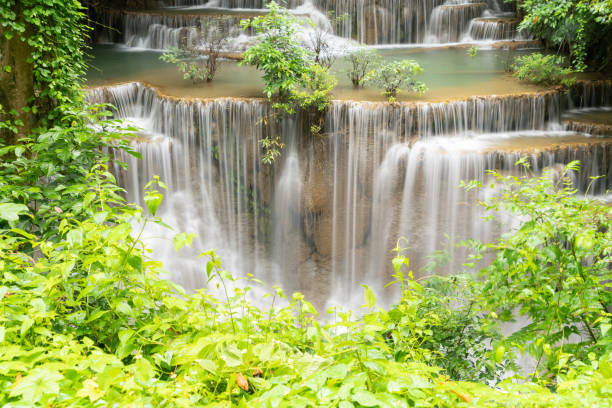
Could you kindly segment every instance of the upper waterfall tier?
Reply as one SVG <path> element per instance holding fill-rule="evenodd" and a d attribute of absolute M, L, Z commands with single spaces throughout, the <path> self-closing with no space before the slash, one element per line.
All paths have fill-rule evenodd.
<path fill-rule="evenodd" d="M 476 18 L 481 16 L 486 8 L 486 3 L 477 3 L 455 4 L 446 4 L 436 7 L 432 13 L 427 40 L 427 42 L 446 43 L 458 42 L 468 27 L 471 21 Z"/>
<path fill-rule="evenodd" d="M 499 36 L 499 30 L 489 29 L 478 30 L 478 36 L 470 36 L 470 21 L 485 16 L 504 16 L 502 3 L 497 0 L 416 0 L 408 1 L 384 0 L 291 0 L 288 5 L 298 14 L 311 17 L 318 22 L 326 18 L 326 14 L 330 12 L 335 16 L 344 16 L 334 24 L 333 31 L 337 36 L 353 39 L 365 44 L 408 44 L 431 43 L 453 43 L 461 41 L 482 41 L 515 39 L 515 35 Z M 176 13 L 214 12 L 212 13 L 265 12 L 263 0 L 220 0 L 208 2 L 193 0 L 177 0 L 161 4 L 165 6 L 183 6 L 183 8 L 173 8 L 157 11 L 159 17 L 166 14 L 167 20 L 160 18 L 154 21 L 143 18 L 138 21 L 139 27 L 134 26 L 134 18 L 127 15 L 132 21 L 118 22 L 117 15 L 100 17 L 111 27 L 123 30 L 131 29 L 130 34 L 137 33 L 144 37 L 134 41 L 133 37 L 125 44 L 155 44 L 153 48 L 161 48 L 166 43 L 175 44 L 181 40 L 159 41 L 160 34 L 171 38 L 177 35 L 178 28 L 187 29 L 195 24 L 188 19 L 177 20 Z M 98 37 L 106 42 L 117 35 L 108 32 Z M 514 30 L 516 26 L 506 26 L 505 31 L 509 28 Z M 234 29 L 238 29 L 237 20 Z M 176 25 L 179 20 L 183 25 Z M 151 28 L 153 24 L 160 27 Z"/>
<path fill-rule="evenodd" d="M 166 49 L 176 47 L 183 47 L 196 48 L 200 46 L 199 39 L 199 31 L 212 19 L 218 18 L 219 14 L 207 14 L 203 15 L 193 14 L 164 14 L 156 12 L 142 13 L 135 13 L 131 12 L 125 14 L 123 26 L 123 42 L 126 46 L 131 47 L 150 49 Z M 240 35 L 252 35 L 252 30 L 243 31 L 240 27 L 240 20 L 247 16 L 231 14 L 233 15 L 222 15 L 224 19 L 220 20 L 219 27 L 227 38 L 234 38 Z"/>
<path fill-rule="evenodd" d="M 513 165 L 521 157 L 527 155 L 535 171 L 580 159 L 585 165 L 585 172 L 573 175 L 576 186 L 583 191 L 590 182 L 589 176 L 607 174 L 592 187 L 592 193 L 604 193 L 612 180 L 612 145 L 610 141 L 556 130 L 562 106 L 569 103 L 560 91 L 526 96 L 478 98 L 439 104 L 398 104 L 336 101 L 328 111 L 323 138 L 309 136 L 299 116 L 270 120 L 270 106 L 262 100 L 237 99 L 185 100 L 161 96 L 153 89 L 135 83 L 90 90 L 91 102 L 109 102 L 118 107 L 116 115 L 144 128 L 132 147 L 143 155 L 141 161 L 120 153 L 117 158 L 130 163 L 130 171 L 115 170 L 131 201 L 141 202 L 142 187 L 156 174 L 168 184 L 168 193 L 160 213 L 166 222 L 180 230 L 197 233 L 193 258 L 187 253 L 177 257 L 165 240 L 152 245 L 174 272 L 174 279 L 192 289 L 206 284 L 197 261 L 197 251 L 215 248 L 232 272 L 251 273 L 271 284 L 279 284 L 287 290 L 302 290 L 321 305 L 331 302 L 351 303 L 358 283 L 369 283 L 379 292 L 390 275 L 390 250 L 401 236 L 408 240 L 410 261 L 415 271 L 427 263 L 426 254 L 445 248 L 452 259 L 445 270 L 459 271 L 466 251 L 451 244 L 467 237 L 491 241 L 499 233 L 496 225 L 482 222 L 483 211 L 473 203 L 484 196 L 457 188 L 461 180 L 477 179 L 489 185 L 485 169 L 517 172 Z M 610 83 L 578 84 L 570 96 L 573 107 L 610 102 Z M 261 138 L 279 135 L 287 146 L 272 166 L 262 164 Z M 144 236 L 162 236 L 168 232 L 149 229 Z"/>

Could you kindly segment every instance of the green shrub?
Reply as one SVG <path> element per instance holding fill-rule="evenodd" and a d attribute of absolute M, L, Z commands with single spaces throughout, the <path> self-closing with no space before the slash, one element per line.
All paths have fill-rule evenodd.
<path fill-rule="evenodd" d="M 570 86 L 575 82 L 575 78 L 568 78 L 568 75 L 572 73 L 571 69 L 566 67 L 566 62 L 564 57 L 555 55 L 545 55 L 538 53 L 516 57 L 512 66 L 513 74 L 517 79 L 545 85 L 557 85 L 561 84 L 565 86 Z"/>
<path fill-rule="evenodd" d="M 313 64 L 310 68 L 303 76 L 298 86 L 293 89 L 291 99 L 303 109 L 312 110 L 319 112 L 324 112 L 330 102 L 330 93 L 337 83 L 337 79 L 331 74 L 329 68 L 325 68 L 317 64 Z"/>
<path fill-rule="evenodd" d="M 380 57 L 377 52 L 378 51 L 366 47 L 362 47 L 349 54 L 348 59 L 350 66 L 347 71 L 347 75 L 351 81 L 353 87 L 357 88 L 363 85 L 362 81 L 373 68 L 380 64 Z"/>
<path fill-rule="evenodd" d="M 0 309 L 2 313 L 0 336 L 0 402 L 4 405 L 41 406 L 151 405 L 172 406 L 391 406 L 454 407 L 486 401 L 488 406 L 526 406 L 549 407 L 605 404 L 610 396 L 612 358 L 606 354 L 585 365 L 567 364 L 572 368 L 557 377 L 554 391 L 533 383 L 520 385 L 507 380 L 492 388 L 480 383 L 457 381 L 470 376 L 480 377 L 479 365 L 469 361 L 469 350 L 488 346 L 472 343 L 471 328 L 463 322 L 453 323 L 455 313 L 482 317 L 470 321 L 487 325 L 487 315 L 469 303 L 449 311 L 448 306 L 453 293 L 465 287 L 465 281 L 447 277 L 415 281 L 403 256 L 394 259 L 395 283 L 402 286 L 401 299 L 388 311 L 378 308 L 372 289 L 365 287 L 364 313 L 359 317 L 347 310 L 334 309 L 330 325 L 316 320 L 317 310 L 298 293 L 287 299 L 278 287 L 269 294 L 270 307 L 285 299 L 286 306 L 257 308 L 246 300 L 253 279 L 236 288 L 237 280 L 222 268 L 220 259 L 212 252 L 204 253 L 203 271 L 211 288 L 220 288 L 220 297 L 204 289 L 188 295 L 176 285 L 157 277 L 162 265 L 147 257 L 147 250 L 137 238 L 147 222 L 161 222 L 154 215 L 162 202 L 161 183 L 155 180 L 145 198 L 152 216 L 144 216 L 139 209 L 123 203 L 113 180 L 102 165 L 88 174 L 92 181 L 92 219 L 77 222 L 67 217 L 60 230 L 63 239 L 54 247 L 20 232 L 1 231 Z M 40 246 L 43 254 L 35 260 L 22 255 L 23 246 Z M 178 234 L 174 241 L 176 250 L 191 243 L 192 235 Z M 488 364 L 497 369 L 504 356 L 497 347 Z M 434 364 L 445 359 L 451 378 Z M 448 347 L 462 345 L 455 351 Z"/>
<path fill-rule="evenodd" d="M 612 2 L 608 0 L 594 0 L 590 1 L 576 0 L 562 0 L 558 1 L 540 0 L 524 0 L 516 2 L 523 11 L 525 15 L 519 27 L 542 39 L 550 46 L 568 53 L 573 66 L 578 71 L 583 71 L 588 64 L 598 69 L 604 69 L 610 66 L 612 55 L 612 48 L 609 40 L 612 36 Z"/>
<path fill-rule="evenodd" d="M 247 49 L 241 63 L 255 66 L 263 71 L 263 78 L 265 85 L 264 91 L 268 98 L 274 101 L 274 107 L 279 108 L 289 113 L 294 113 L 296 108 L 308 110 L 314 109 L 322 113 L 329 104 L 330 98 L 329 94 L 336 84 L 336 80 L 331 74 L 328 67 L 322 65 L 317 62 L 320 58 L 320 54 L 314 54 L 300 45 L 296 40 L 299 27 L 299 20 L 285 8 L 274 2 L 266 4 L 270 11 L 266 15 L 247 20 L 243 20 L 241 25 L 245 28 L 252 26 L 261 37 L 260 41 Z"/>
<path fill-rule="evenodd" d="M 528 352 L 537 358 L 536 372 L 553 376 L 566 371 L 573 360 L 585 365 L 612 351 L 612 321 L 610 311 L 612 300 L 610 264 L 612 260 L 612 223 L 609 208 L 596 200 L 580 196 L 572 185 L 570 173 L 578 170 L 578 162 L 569 163 L 562 174 L 556 175 L 550 170 L 538 177 L 528 172 L 522 177 L 504 176 L 492 173 L 503 187 L 502 193 L 484 204 L 488 210 L 509 212 L 523 221 L 519 229 L 494 243 L 483 246 L 477 245 L 480 257 L 483 252 L 494 252 L 497 258 L 481 272 L 484 279 L 483 296 L 486 306 L 503 320 L 513 320 L 516 313 L 525 316 L 529 323 L 508 338 L 506 346 Z M 520 164 L 529 169 L 525 159 Z"/>
<path fill-rule="evenodd" d="M 261 38 L 259 42 L 246 50 L 241 64 L 253 65 L 263 71 L 263 78 L 265 85 L 264 91 L 268 98 L 279 96 L 284 103 L 308 72 L 312 64 L 312 56 L 310 52 L 302 47 L 296 40 L 299 23 L 296 17 L 285 8 L 280 6 L 275 2 L 269 2 L 266 7 L 270 10 L 267 14 L 247 20 L 242 20 L 241 25 L 245 28 L 252 27 Z"/>
<path fill-rule="evenodd" d="M 383 95 L 388 98 L 390 102 L 394 101 L 398 91 L 403 89 L 415 92 L 420 95 L 427 89 L 424 83 L 414 78 L 421 75 L 423 70 L 417 62 L 412 60 L 403 60 L 394 62 L 384 63 L 369 72 L 362 80 L 362 83 L 371 84 L 384 90 Z"/>

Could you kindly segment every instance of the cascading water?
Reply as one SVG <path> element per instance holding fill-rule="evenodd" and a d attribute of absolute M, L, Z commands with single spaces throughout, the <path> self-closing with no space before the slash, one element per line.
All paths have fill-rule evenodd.
<path fill-rule="evenodd" d="M 447 43 L 479 41 L 524 39 L 514 33 L 514 26 L 497 19 L 506 16 L 497 0 L 415 0 L 404 2 L 393 0 L 292 0 L 287 5 L 300 15 L 313 17 L 319 25 L 330 25 L 330 21 L 322 22 L 329 11 L 340 18 L 331 31 L 341 38 L 353 39 L 365 44 L 396 44 Z M 117 27 L 124 32 L 124 43 L 130 47 L 161 49 L 191 43 L 196 36 L 191 28 L 198 26 L 197 16 L 191 15 L 190 6 L 198 6 L 211 9 L 220 14 L 246 10 L 262 12 L 266 2 L 262 0 L 219 0 L 208 2 L 201 0 L 175 0 L 161 3 L 162 6 L 182 6 L 188 8 L 182 11 L 185 15 L 160 10 L 155 12 L 127 13 L 122 16 L 124 22 Z M 238 36 L 240 18 L 229 18 L 232 27 L 227 29 L 231 37 Z M 98 39 L 105 42 L 111 40 L 104 32 Z M 485 16 L 494 17 L 486 21 L 479 17 Z M 237 44 L 233 49 L 242 50 L 241 44 Z M 245 43 L 244 35 L 238 42 Z"/>
<path fill-rule="evenodd" d="M 485 17 L 481 18 L 476 18 L 470 21 L 469 26 L 466 33 L 462 40 L 468 42 L 472 41 L 495 40 L 527 40 L 532 39 L 530 35 L 526 33 L 517 31 L 518 24 L 520 23 L 520 19 L 512 18 Z"/>
<path fill-rule="evenodd" d="M 397 104 L 334 101 L 326 117 L 325 137 L 313 137 L 301 131 L 301 118 L 265 122 L 270 109 L 264 101 L 228 99 L 192 101 L 167 98 L 142 85 L 132 84 L 91 90 L 91 100 L 111 102 L 118 107 L 117 116 L 130 119 L 146 129 L 133 146 L 144 156 L 141 161 L 120 156 L 130 164 L 130 172 L 117 171 L 131 201 L 142 202 L 141 188 L 156 173 L 168 184 L 169 191 L 160 215 L 178 230 L 198 233 L 194 253 L 176 256 L 167 240 L 152 244 L 174 273 L 173 279 L 192 289 L 205 285 L 196 251 L 215 248 L 229 271 L 244 274 L 251 273 L 269 283 L 304 292 L 320 305 L 328 301 L 349 304 L 361 297 L 356 285 L 369 282 L 379 292 L 390 277 L 390 251 L 401 236 L 407 238 L 408 252 L 415 271 L 427 263 L 426 254 L 446 248 L 452 258 L 446 270 L 457 270 L 465 253 L 450 244 L 464 238 L 494 239 L 498 228 L 481 220 L 482 211 L 473 204 L 477 195 L 457 188 L 460 180 L 483 179 L 485 169 L 511 170 L 516 159 L 527 153 L 535 169 L 579 159 L 585 163 L 585 171 L 575 181 L 579 189 L 588 185 L 588 176 L 606 174 L 609 178 L 596 182 L 593 192 L 604 193 L 612 176 L 612 147 L 609 143 L 581 141 L 525 150 L 521 140 L 576 137 L 573 133 L 551 132 L 549 124 L 558 122 L 560 110 L 566 99 L 558 91 L 524 96 L 477 98 L 438 104 Z M 280 135 L 287 145 L 273 166 L 262 165 L 259 139 Z M 606 92 L 585 86 L 570 96 L 576 104 L 601 102 Z M 150 230 L 148 236 L 168 236 L 168 232 Z"/>
<path fill-rule="evenodd" d="M 184 16 L 169 16 L 145 14 L 127 13 L 124 19 L 124 28 L 123 32 L 125 45 L 129 47 L 156 49 L 164 49 L 183 46 L 194 46 L 197 38 L 197 31 L 196 27 L 200 24 L 198 17 Z"/>
<path fill-rule="evenodd" d="M 432 13 L 427 42 L 440 43 L 458 42 L 468 26 L 471 20 L 481 16 L 486 8 L 485 3 L 478 2 L 476 3 L 454 4 L 456 3 L 445 4 L 435 8 Z"/>
<path fill-rule="evenodd" d="M 240 27 L 240 17 L 207 15 L 172 14 L 168 15 L 156 13 L 126 13 L 123 26 L 123 42 L 127 47 L 153 49 L 165 49 L 177 47 L 197 48 L 201 46 L 200 33 L 213 18 L 216 24 L 226 38 L 236 38 L 242 35 L 251 35 L 251 30 L 244 31 Z"/>

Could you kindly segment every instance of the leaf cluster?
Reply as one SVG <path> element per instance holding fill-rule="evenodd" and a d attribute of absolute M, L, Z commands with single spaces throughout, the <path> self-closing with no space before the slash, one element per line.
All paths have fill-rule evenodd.
<path fill-rule="evenodd" d="M 375 50 L 365 47 L 361 47 L 347 55 L 350 66 L 347 72 L 347 75 L 351 81 L 352 85 L 357 88 L 364 85 L 363 80 L 372 69 L 380 64 L 381 60 L 380 56 Z"/>
<path fill-rule="evenodd" d="M 81 4 L 75 0 L 4 0 L 0 5 L 0 22 L 2 41 L 18 38 L 29 51 L 28 62 L 33 68 L 35 95 L 31 95 L 28 111 L 32 113 L 36 119 L 36 124 L 44 127 L 53 125 L 56 120 L 62 120 L 64 112 L 70 112 L 80 101 L 80 90 L 86 66 L 84 55 L 83 40 L 89 29 L 86 24 Z M 8 65 L 1 69 L 10 70 L 12 66 Z"/>
<path fill-rule="evenodd" d="M 546 55 L 539 53 L 527 55 L 517 57 L 511 67 L 514 75 L 517 79 L 545 85 L 562 85 L 569 88 L 575 81 L 575 77 L 568 77 L 573 71 L 567 65 L 564 57 L 556 55 Z"/>
<path fill-rule="evenodd" d="M 560 0 L 552 2 L 545 0 L 525 0 L 517 3 L 519 7 L 526 13 L 519 27 L 533 34 L 559 49 L 568 51 L 575 71 L 583 71 L 589 62 L 595 68 L 602 69 L 610 65 L 611 50 L 607 43 L 612 33 L 612 2 L 605 0 L 584 1 L 580 0 Z"/>
<path fill-rule="evenodd" d="M 520 227 L 495 243 L 478 247 L 480 256 L 485 252 L 495 252 L 495 260 L 481 272 L 486 279 L 483 289 L 483 299 L 490 310 L 496 312 L 502 320 L 514 320 L 517 316 L 524 316 L 526 321 L 522 328 L 510 336 L 507 341 L 508 346 L 533 355 L 539 363 L 535 370 L 550 375 L 566 372 L 570 363 L 589 364 L 601 356 L 609 355 L 612 345 L 610 308 L 612 301 L 610 261 L 612 254 L 611 213 L 608 207 L 587 196 L 580 196 L 572 185 L 571 174 L 578 170 L 578 162 L 572 162 L 559 173 L 549 170 L 537 177 L 527 171 L 524 176 L 503 176 L 497 173 L 491 173 L 503 186 L 501 194 L 485 203 L 487 209 L 498 212 L 508 212 L 522 221 Z M 523 160 L 519 163 L 528 169 L 528 162 Z"/>

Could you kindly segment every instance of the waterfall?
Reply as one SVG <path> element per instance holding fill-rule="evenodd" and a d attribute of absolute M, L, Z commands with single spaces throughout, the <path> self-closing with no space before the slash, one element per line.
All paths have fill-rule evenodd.
<path fill-rule="evenodd" d="M 486 3 L 467 3 L 463 4 L 445 4 L 435 8 L 432 14 L 429 29 L 429 35 L 426 42 L 442 43 L 458 42 L 468 26 L 471 20 L 482 15 L 486 7 Z"/>
<path fill-rule="evenodd" d="M 195 16 L 171 15 L 164 15 L 133 13 L 126 13 L 124 20 L 124 44 L 131 47 L 154 49 L 164 49 L 186 45 L 193 46 L 197 45 L 197 31 L 196 27 L 199 26 L 199 17 Z"/>
<path fill-rule="evenodd" d="M 451 43 L 463 40 L 502 40 L 515 39 L 513 25 L 499 21 L 498 17 L 503 15 L 498 0 L 415 0 L 400 2 L 393 0 L 290 0 L 287 6 L 298 11 L 302 9 L 316 8 L 318 13 L 325 15 L 329 12 L 336 16 L 343 16 L 334 28 L 335 34 L 346 39 L 351 39 L 368 44 L 390 44 Z M 112 26 L 124 30 L 124 43 L 129 46 L 159 49 L 176 46 L 190 37 L 189 27 L 198 26 L 197 18 L 206 18 L 210 15 L 189 15 L 190 11 L 186 9 L 179 13 L 162 11 L 135 13 L 125 13 L 122 17 L 125 21 L 119 25 L 114 19 Z M 265 7 L 265 0 L 172 0 L 160 3 L 164 6 L 200 6 L 214 9 L 214 13 L 221 15 L 229 15 L 233 26 L 232 31 L 238 30 L 239 18 L 231 17 L 230 9 L 260 11 Z M 100 42 L 112 40 L 106 32 L 97 37 Z M 486 21 L 479 18 L 486 12 L 496 18 Z"/>
<path fill-rule="evenodd" d="M 566 97 L 557 92 L 518 96 L 475 98 L 440 104 L 398 104 L 334 101 L 326 117 L 326 134 L 314 137 L 305 132 L 300 117 L 266 121 L 270 110 L 266 101 L 237 99 L 185 100 L 161 96 L 152 89 L 135 83 L 90 90 L 91 102 L 110 102 L 119 108 L 115 114 L 144 128 L 132 146 L 144 156 L 141 161 L 119 153 L 116 159 L 128 162 L 131 170 L 114 169 L 127 192 L 128 200 L 143 204 L 141 189 L 156 173 L 169 187 L 159 214 L 178 231 L 197 232 L 193 250 L 176 255 L 167 240 L 147 241 L 173 274 L 172 279 L 193 290 L 206 284 L 197 255 L 202 250 L 215 249 L 222 258 L 226 269 L 238 274 L 250 273 L 270 284 L 278 284 L 288 290 L 302 290 L 320 306 L 330 302 L 357 304 L 361 297 L 357 284 L 368 283 L 382 294 L 384 283 L 390 280 L 391 251 L 400 237 L 406 238 L 407 253 L 416 272 L 426 264 L 429 252 L 446 249 L 451 260 L 442 271 L 459 271 L 464 251 L 451 245 L 464 238 L 491 240 L 499 233 L 497 226 L 482 221 L 482 210 L 473 203 L 489 190 L 466 192 L 457 187 L 461 180 L 479 179 L 487 184 L 486 168 L 510 173 L 517 158 L 527 155 L 535 170 L 580 159 L 586 168 L 574 182 L 583 190 L 592 175 L 608 175 L 594 185 L 593 193 L 602 193 L 612 185 L 612 145 L 605 140 L 550 144 L 526 150 L 521 143 L 503 145 L 503 140 L 568 136 L 574 134 L 548 130 L 551 123 L 556 124 Z M 280 135 L 287 146 L 272 166 L 262 164 L 259 140 Z M 596 101 L 605 83 L 595 86 L 578 85 L 575 94 L 585 103 Z M 149 237 L 173 235 L 153 227 L 144 234 Z"/>
<path fill-rule="evenodd" d="M 265 5 L 268 1 L 266 0 L 163 0 L 159 2 L 164 6 L 177 7 L 201 6 L 213 8 L 227 8 L 250 9 L 263 9 Z M 289 0 L 289 7 L 295 6 L 295 0 Z"/>
<path fill-rule="evenodd" d="M 153 49 L 166 49 L 174 47 L 180 47 L 197 48 L 203 46 L 200 42 L 200 31 L 208 24 L 211 19 L 216 19 L 218 26 L 227 37 L 237 37 L 245 32 L 240 27 L 240 17 L 232 17 L 213 15 L 168 14 L 150 13 L 130 13 L 125 14 L 123 21 L 123 43 L 129 47 Z M 251 34 L 252 30 L 248 29 L 246 34 Z"/>
<path fill-rule="evenodd" d="M 486 18 L 476 18 L 470 21 L 467 33 L 462 40 L 468 42 L 472 41 L 495 40 L 528 40 L 532 38 L 529 34 L 522 32 L 518 32 L 517 29 L 520 20 L 515 18 L 503 18 L 490 17 Z"/>

